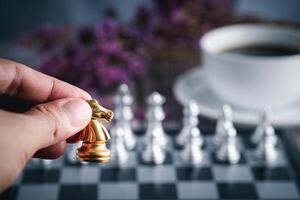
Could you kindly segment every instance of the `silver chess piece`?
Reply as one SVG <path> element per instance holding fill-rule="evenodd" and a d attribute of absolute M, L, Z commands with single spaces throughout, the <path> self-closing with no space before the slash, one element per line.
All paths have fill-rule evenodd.
<path fill-rule="evenodd" d="M 159 144 L 158 139 L 160 139 L 156 137 L 154 132 L 150 132 L 147 134 L 149 134 L 147 138 L 144 151 L 142 153 L 142 159 L 144 163 L 151 164 L 161 164 L 164 162 L 165 158 L 165 152 L 161 145 Z"/>
<path fill-rule="evenodd" d="M 164 113 L 162 105 L 163 105 L 165 101 L 165 97 L 164 97 L 160 94 L 157 92 L 153 92 L 147 99 L 148 108 L 147 109 L 146 113 L 147 123 L 147 127 L 145 137 L 145 141 L 147 142 L 151 137 L 155 137 L 156 142 L 162 146 L 162 148 L 166 148 L 166 147 L 168 140 L 163 128 L 162 123 L 165 117 L 165 113 Z"/>
<path fill-rule="evenodd" d="M 133 112 L 131 107 L 133 103 L 133 98 L 131 94 L 127 85 L 125 84 L 121 84 L 118 89 L 117 95 L 115 97 L 114 102 L 115 104 L 114 117 L 116 121 L 115 126 L 119 126 L 118 127 L 123 129 L 124 135 L 124 139 L 125 145 L 128 150 L 131 150 L 135 148 L 136 144 L 136 140 L 132 129 L 131 122 L 133 118 L 134 117 Z"/>
<path fill-rule="evenodd" d="M 262 138 L 264 134 L 265 130 L 267 126 L 271 126 L 270 122 L 271 108 L 269 107 L 265 107 L 262 112 L 260 116 L 260 119 L 258 124 L 254 132 L 251 137 L 251 142 L 254 144 L 258 144 Z"/>
<path fill-rule="evenodd" d="M 265 126 L 262 132 L 260 140 L 255 151 L 255 154 L 258 159 L 262 159 L 268 162 L 272 162 L 272 161 L 276 160 L 277 156 L 278 156 L 278 152 L 276 148 L 276 143 L 277 145 L 278 139 L 276 135 L 275 136 L 275 131 L 273 127 L 270 124 Z"/>
<path fill-rule="evenodd" d="M 43 168 L 41 169 L 45 168 L 49 168 L 52 164 L 53 161 L 51 160 L 45 159 L 33 158 L 31 159 L 34 166 L 38 168 Z"/>
<path fill-rule="evenodd" d="M 197 128 L 198 122 L 199 108 L 196 101 L 194 100 L 190 100 L 184 108 L 183 113 L 183 126 L 181 130 L 175 140 L 178 145 L 183 146 L 186 142 L 189 136 L 189 134 L 192 128 L 193 129 L 198 129 L 201 138 L 201 133 L 199 129 L 200 128 Z"/>
<path fill-rule="evenodd" d="M 215 131 L 215 136 L 214 134 L 213 141 L 214 145 L 218 147 L 222 141 L 223 141 L 225 136 L 226 136 L 225 129 L 234 128 L 232 121 L 232 111 L 231 107 L 227 104 L 225 104 L 224 106 L 223 104 L 222 110 L 218 119 Z"/>
<path fill-rule="evenodd" d="M 125 139 L 124 135 L 125 133 L 123 127 L 121 127 L 117 125 L 118 126 L 114 126 L 111 130 L 111 144 L 110 142 L 111 157 L 112 161 L 119 164 L 125 164 L 128 159 L 128 153 L 125 144 Z"/>
<path fill-rule="evenodd" d="M 82 142 L 80 142 L 76 144 L 72 144 L 71 149 L 67 154 L 67 161 L 71 164 L 79 164 L 82 162 L 80 161 L 76 158 L 76 154 L 75 153 L 77 149 L 81 146 Z"/>
<path fill-rule="evenodd" d="M 216 155 L 217 159 L 221 161 L 222 162 L 228 162 L 232 164 L 235 164 L 239 162 L 241 155 L 238 146 L 237 138 L 237 134 L 236 130 L 232 127 L 231 126 L 227 126 L 224 130 L 224 139 L 221 143 L 221 145 L 219 149 L 217 150 Z"/>
<path fill-rule="evenodd" d="M 203 152 L 201 148 L 203 144 L 203 139 L 200 131 L 197 126 L 197 124 L 193 124 L 195 125 L 189 129 L 185 143 L 184 148 L 181 153 L 180 155 L 182 160 L 186 163 L 193 165 L 200 164 L 203 158 Z"/>

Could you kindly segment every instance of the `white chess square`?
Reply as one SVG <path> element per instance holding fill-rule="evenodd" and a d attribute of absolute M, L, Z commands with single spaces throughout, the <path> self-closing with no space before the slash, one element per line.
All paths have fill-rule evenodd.
<path fill-rule="evenodd" d="M 58 196 L 58 189 L 59 185 L 51 184 L 31 184 L 29 185 L 22 185 L 19 190 L 18 197 L 17 199 L 20 200 L 36 199 L 51 200 L 56 200 Z"/>
<path fill-rule="evenodd" d="M 119 183 L 115 182 L 117 183 L 101 183 L 99 187 L 98 188 L 98 199 L 104 199 L 108 200 L 113 199 L 138 199 L 138 187 L 136 183 L 132 183 L 126 182 Z"/>
<path fill-rule="evenodd" d="M 169 165 L 163 166 L 165 165 L 160 165 L 158 166 L 144 166 L 138 167 L 137 176 L 138 174 L 138 181 L 144 183 L 153 183 L 157 182 L 162 183 L 168 183 L 176 181 L 176 174 L 175 170 L 173 166 L 167 166 Z"/>
<path fill-rule="evenodd" d="M 177 185 L 179 199 L 218 199 L 218 192 L 215 183 L 209 182 L 205 182 L 201 181 L 203 182 L 179 182 Z"/>
<path fill-rule="evenodd" d="M 96 166 L 90 166 L 84 165 L 79 168 L 77 167 L 66 167 L 61 170 L 61 174 L 60 178 L 61 178 L 60 182 L 63 184 L 67 184 L 86 183 L 98 183 L 100 179 L 100 168 Z"/>
<path fill-rule="evenodd" d="M 263 199 L 286 199 L 284 200 L 293 199 L 298 199 L 300 198 L 299 193 L 297 189 L 296 184 L 293 182 L 277 182 L 279 183 L 273 182 L 260 182 L 256 183 L 256 189 L 258 192 L 259 197 Z"/>
<path fill-rule="evenodd" d="M 218 165 L 214 166 L 213 165 L 212 169 L 214 177 L 217 182 L 251 182 L 254 180 L 253 175 L 249 166 L 244 165 L 240 165 L 220 166 L 216 166 Z"/>

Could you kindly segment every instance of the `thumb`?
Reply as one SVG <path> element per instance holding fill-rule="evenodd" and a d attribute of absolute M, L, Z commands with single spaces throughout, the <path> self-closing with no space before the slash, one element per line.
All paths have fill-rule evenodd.
<path fill-rule="evenodd" d="M 87 102 L 81 99 L 77 98 L 65 98 L 67 99 L 62 99 L 43 104 L 38 105 L 26 113 L 24 114 L 28 116 L 28 122 L 27 127 L 29 128 L 28 133 L 31 137 L 31 142 L 32 146 L 38 149 L 44 148 L 62 141 L 68 138 L 83 129 L 87 125 L 91 118 L 91 109 Z"/>
<path fill-rule="evenodd" d="M 25 165 L 28 159 L 38 150 L 58 143 L 66 139 L 84 128 L 88 123 L 91 118 L 91 108 L 86 101 L 76 98 L 65 98 L 67 99 L 62 99 L 43 104 L 38 105 L 27 112 L 22 114 L 13 113 L 0 110 L 0 148 L 1 152 L 0 156 L 0 160 L 5 162 L 0 165 L 0 177 L 0 191 L 15 179 Z"/>

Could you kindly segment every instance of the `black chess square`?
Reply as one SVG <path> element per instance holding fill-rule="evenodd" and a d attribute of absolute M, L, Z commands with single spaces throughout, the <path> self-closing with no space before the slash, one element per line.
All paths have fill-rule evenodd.
<path fill-rule="evenodd" d="M 184 147 L 183 146 L 178 144 L 178 143 L 175 142 L 175 139 L 174 141 L 174 149 L 178 150 L 182 150 Z"/>
<path fill-rule="evenodd" d="M 0 193 L 0 200 L 15 200 L 17 196 L 18 191 L 18 187 L 14 186 L 11 187 L 7 189 L 2 193 Z"/>
<path fill-rule="evenodd" d="M 178 180 L 188 181 L 191 180 L 213 180 L 213 177 L 211 169 L 208 167 L 195 168 L 189 167 L 179 167 L 181 168 L 177 168 L 177 176 Z"/>
<path fill-rule="evenodd" d="M 253 167 L 252 170 L 254 176 L 256 180 L 269 180 L 278 181 L 291 180 L 292 178 L 290 173 L 288 169 L 284 167 Z"/>
<path fill-rule="evenodd" d="M 184 148 L 185 147 L 181 145 L 177 143 L 176 143 L 175 139 L 173 143 L 174 145 L 173 144 L 174 148 L 174 149 L 179 150 L 183 150 Z M 208 149 L 210 144 L 207 142 L 206 138 L 203 138 L 203 146 L 202 144 L 201 149 Z"/>
<path fill-rule="evenodd" d="M 219 192 L 220 198 L 223 199 L 258 199 L 258 196 L 254 185 L 250 183 L 220 183 L 217 185 Z"/>
<path fill-rule="evenodd" d="M 27 183 L 54 183 L 59 181 L 60 171 L 57 169 L 26 169 L 24 173 L 22 182 Z"/>
<path fill-rule="evenodd" d="M 132 168 L 104 168 L 102 169 L 101 170 L 101 174 L 100 181 L 136 181 L 136 169 Z"/>
<path fill-rule="evenodd" d="M 215 152 L 212 152 L 211 155 L 211 159 L 214 164 L 223 165 L 232 165 L 232 164 L 226 161 L 220 161 L 216 156 Z M 246 158 L 244 154 L 242 152 L 241 155 L 239 162 L 235 164 L 247 164 Z"/>
<path fill-rule="evenodd" d="M 166 155 L 164 162 L 161 164 L 166 165 L 171 165 L 173 162 L 173 158 L 171 153 L 170 152 L 166 152 L 166 153 L 165 157 Z M 138 160 L 139 164 L 144 164 L 151 165 L 148 163 L 144 163 L 144 161 L 142 159 L 142 155 L 140 152 L 138 155 Z"/>
<path fill-rule="evenodd" d="M 242 137 L 241 140 L 243 144 L 246 149 L 253 149 L 257 146 L 251 141 L 251 136 L 247 136 L 249 137 Z"/>
<path fill-rule="evenodd" d="M 97 185 L 62 185 L 60 189 L 59 198 L 61 200 L 70 199 L 74 200 L 91 199 L 97 199 Z"/>
<path fill-rule="evenodd" d="M 139 192 L 140 198 L 138 199 L 177 199 L 177 195 L 176 186 L 175 184 L 164 183 L 166 184 L 140 184 L 139 187 Z"/>

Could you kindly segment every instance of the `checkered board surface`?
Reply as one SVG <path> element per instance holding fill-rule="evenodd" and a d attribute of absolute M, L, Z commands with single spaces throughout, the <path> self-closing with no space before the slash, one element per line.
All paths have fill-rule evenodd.
<path fill-rule="evenodd" d="M 247 136 L 241 137 L 242 149 L 242 158 L 238 164 L 234 165 L 218 162 L 215 158 L 211 146 L 211 138 L 208 134 L 205 138 L 204 150 L 205 154 L 202 165 L 192 167 L 182 163 L 179 154 L 179 150 L 172 144 L 173 140 L 171 136 L 166 161 L 161 165 L 156 166 L 143 164 L 140 158 L 141 150 L 143 146 L 140 138 L 137 149 L 130 153 L 130 157 L 127 166 L 119 167 L 112 163 L 105 165 L 87 164 L 89 165 L 75 164 L 70 164 L 65 157 L 55 160 L 47 169 L 42 169 L 34 165 L 30 161 L 24 172 L 13 185 L 0 196 L 0 199 L 11 199 L 26 200 L 41 199 L 45 200 L 66 199 L 70 200 L 85 199 L 89 200 L 98 199 L 175 199 L 265 199 L 271 200 L 276 199 L 300 199 L 298 179 L 296 174 L 297 168 L 290 163 L 282 141 L 279 146 L 280 154 L 275 163 L 269 164 L 257 160 L 253 155 L 253 149 L 250 144 Z"/>

